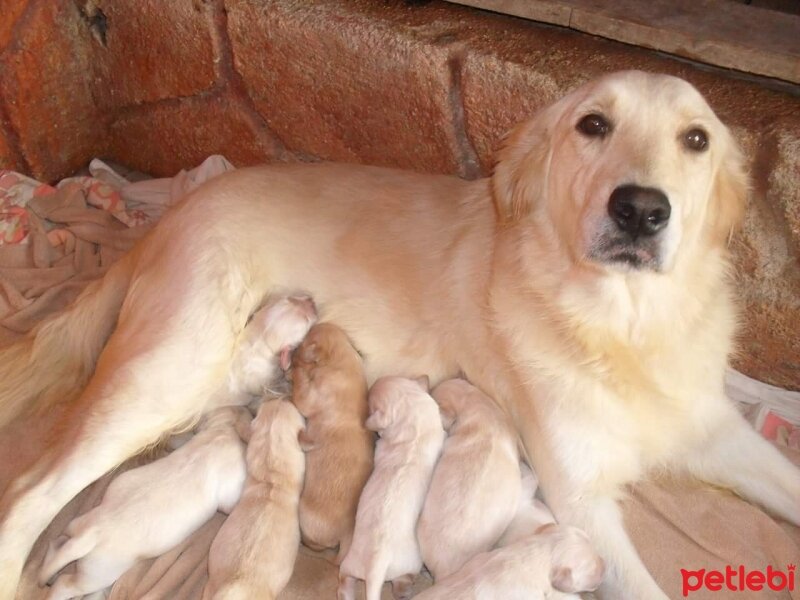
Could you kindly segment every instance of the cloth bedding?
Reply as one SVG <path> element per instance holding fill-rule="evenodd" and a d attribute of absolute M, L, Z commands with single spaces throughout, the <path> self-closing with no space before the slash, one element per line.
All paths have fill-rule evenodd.
<path fill-rule="evenodd" d="M 221 156 L 212 156 L 197 168 L 168 179 L 149 179 L 95 159 L 84 174 L 64 180 L 51 187 L 17 173 L 0 170 L 0 346 L 10 343 L 48 315 L 66 306 L 89 281 L 98 277 L 153 226 L 166 209 L 204 181 L 234 167 Z M 785 572 L 788 565 L 800 562 L 800 528 L 778 521 L 730 493 L 691 482 L 671 479 L 637 484 L 623 502 L 626 524 L 645 563 L 671 598 L 800 600 L 800 576 L 794 590 L 730 591 L 696 590 L 684 597 L 681 571 L 738 569 L 741 564 L 749 571 L 766 569 L 768 565 Z M 183 543 L 157 559 L 143 561 L 132 568 L 104 595 L 112 600 L 199 600 L 206 578 L 207 551 L 225 516 L 219 513 Z M 731 371 L 725 383 L 729 396 L 742 403 L 744 412 L 765 436 L 775 442 L 794 463 L 800 465 L 800 394 L 777 389 Z M 14 473 L 28 464 L 47 441 L 46 433 L 66 408 L 59 405 L 47 415 L 27 418 L 0 432 L 0 491 L 6 487 Z M 36 573 L 50 541 L 57 539 L 71 519 L 99 503 L 108 484 L 116 473 L 109 474 L 85 490 L 60 513 L 36 544 L 27 564 L 17 599 L 38 600 L 48 592 L 36 584 Z M 291 582 L 279 598 L 287 600 L 317 600 L 335 597 L 338 571 L 333 562 L 334 552 L 320 553 L 301 548 Z M 139 456 L 119 468 L 125 469 L 159 457 L 157 453 Z M 423 574 L 414 586 L 419 590 L 430 585 L 430 578 Z M 382 598 L 392 598 L 387 584 Z M 269 548 L 264 549 L 265 560 L 269 560 Z"/>

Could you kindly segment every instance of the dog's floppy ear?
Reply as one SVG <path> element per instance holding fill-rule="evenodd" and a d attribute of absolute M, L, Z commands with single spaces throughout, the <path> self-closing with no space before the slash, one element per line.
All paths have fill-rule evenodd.
<path fill-rule="evenodd" d="M 456 420 L 456 414 L 454 410 L 442 408 L 441 405 L 439 409 L 443 428 L 445 431 L 449 431 L 452 426 Z"/>
<path fill-rule="evenodd" d="M 388 426 L 389 422 L 389 418 L 383 409 L 378 409 L 369 416 L 365 422 L 365 427 L 369 430 L 376 432 L 380 432 Z"/>
<path fill-rule="evenodd" d="M 551 155 L 551 141 L 555 127 L 563 110 L 563 100 L 543 109 L 534 117 L 516 126 L 505 136 L 502 147 L 498 153 L 492 180 L 492 192 L 500 223 L 512 223 L 518 221 L 528 214 L 534 205 L 539 202 L 544 192 Z"/>
<path fill-rule="evenodd" d="M 252 435 L 252 429 L 253 419 L 248 419 L 240 418 L 235 421 L 235 429 L 240 438 L 246 443 L 249 443 L 250 439 Z"/>
<path fill-rule="evenodd" d="M 559 591 L 567 593 L 575 593 L 581 591 L 576 587 L 573 576 L 572 569 L 564 566 L 554 566 L 550 573 L 550 580 L 553 588 Z"/>
<path fill-rule="evenodd" d="M 717 243 L 726 243 L 743 218 L 747 197 L 750 189 L 749 180 L 743 155 L 733 136 L 728 132 L 727 139 L 723 142 L 728 146 L 717 171 L 716 178 L 713 185 L 707 215 L 707 222 L 710 229 L 711 239 Z"/>
<path fill-rule="evenodd" d="M 298 442 L 302 450 L 306 452 L 313 450 L 315 446 L 314 441 L 305 427 L 298 432 Z"/>
<path fill-rule="evenodd" d="M 299 357 L 302 362 L 309 364 L 314 364 L 318 363 L 319 359 L 318 347 L 316 342 L 311 342 L 307 343 L 303 343 L 295 352 L 299 352 Z"/>

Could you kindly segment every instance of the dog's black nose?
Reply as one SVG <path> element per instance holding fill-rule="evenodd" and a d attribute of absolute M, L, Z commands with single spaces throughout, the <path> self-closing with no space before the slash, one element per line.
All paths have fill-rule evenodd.
<path fill-rule="evenodd" d="M 671 214 L 671 207 L 667 196 L 660 190 L 653 188 L 642 187 L 634 185 L 624 185 L 616 188 L 612 193 L 608 205 L 608 212 L 611 218 L 621 230 L 625 231 L 635 239 L 640 235 L 647 236 L 653 235 L 666 226 Z"/>

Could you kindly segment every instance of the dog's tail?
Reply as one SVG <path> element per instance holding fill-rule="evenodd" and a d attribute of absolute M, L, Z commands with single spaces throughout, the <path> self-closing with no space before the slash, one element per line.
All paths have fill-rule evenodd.
<path fill-rule="evenodd" d="M 133 270 L 134 258 L 133 253 L 128 253 L 110 268 L 102 279 L 90 283 L 68 308 L 42 322 L 25 337 L 7 348 L 0 349 L 0 429 L 21 414 L 45 409 L 80 392 L 94 369 L 95 363 L 104 345 L 115 326 L 120 309 L 127 292 Z"/>
<path fill-rule="evenodd" d="M 43 587 L 51 581 L 58 572 L 68 564 L 89 554 L 96 547 L 96 540 L 90 528 L 75 537 L 69 538 L 64 541 L 63 537 L 51 543 L 39 572 L 39 585 Z"/>

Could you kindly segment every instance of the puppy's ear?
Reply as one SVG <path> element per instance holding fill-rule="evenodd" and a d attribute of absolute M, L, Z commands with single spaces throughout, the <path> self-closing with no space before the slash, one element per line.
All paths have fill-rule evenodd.
<path fill-rule="evenodd" d="M 563 566 L 554 566 L 550 573 L 550 580 L 553 588 L 562 592 L 569 593 L 576 593 L 582 590 L 577 589 L 574 580 L 571 568 Z"/>
<path fill-rule="evenodd" d="M 725 155 L 720 164 L 712 190 L 707 213 L 707 223 L 710 229 L 710 236 L 713 242 L 726 244 L 743 219 L 747 198 L 750 188 L 749 180 L 742 152 L 732 135 L 729 131 L 726 139 L 721 142 L 728 146 Z"/>
<path fill-rule="evenodd" d="M 303 344 L 295 351 L 299 353 L 299 357 L 302 362 L 310 364 L 316 364 L 319 360 L 318 346 L 316 342 L 312 342 Z"/>
<path fill-rule="evenodd" d="M 246 407 L 242 407 L 234 423 L 234 429 L 242 440 L 248 442 L 251 432 L 252 415 Z"/>
<path fill-rule="evenodd" d="M 388 426 L 389 422 L 388 416 L 381 408 L 372 413 L 365 421 L 365 427 L 369 430 L 376 432 L 380 432 Z"/>
<path fill-rule="evenodd" d="M 425 393 L 428 393 L 430 389 L 430 381 L 428 375 L 424 375 L 414 378 L 414 380 Z"/>
<path fill-rule="evenodd" d="M 498 154 L 492 178 L 492 191 L 500 223 L 513 223 L 523 218 L 542 197 L 545 189 L 551 154 L 551 141 L 562 107 L 561 101 L 542 110 L 534 117 L 518 125 L 508 133 Z"/>
<path fill-rule="evenodd" d="M 252 419 L 239 418 L 235 423 L 235 429 L 240 438 L 246 443 L 250 443 L 249 442 L 252 435 Z"/>
<path fill-rule="evenodd" d="M 315 446 L 314 441 L 306 429 L 301 429 L 298 434 L 298 441 L 301 448 L 304 452 L 307 452 L 313 450 Z"/>
<path fill-rule="evenodd" d="M 440 407 L 440 414 L 443 428 L 447 431 L 452 427 L 456 419 L 456 415 L 454 411 Z"/>

